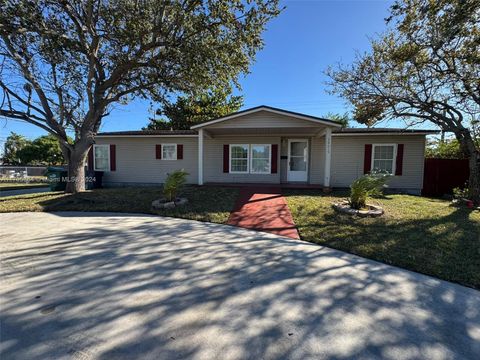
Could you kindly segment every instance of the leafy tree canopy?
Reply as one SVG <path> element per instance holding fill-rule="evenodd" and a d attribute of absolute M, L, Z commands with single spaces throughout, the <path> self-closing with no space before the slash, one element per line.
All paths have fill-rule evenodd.
<path fill-rule="evenodd" d="M 349 116 L 348 112 L 345 112 L 344 114 L 328 112 L 322 117 L 324 118 L 335 121 L 341 124 L 343 129 L 349 126 Z"/>
<path fill-rule="evenodd" d="M 61 165 L 65 164 L 65 160 L 63 156 L 58 138 L 50 134 L 43 136 L 37 138 L 30 143 L 17 153 L 20 159 L 21 159 L 23 164 L 34 165 Z"/>
<path fill-rule="evenodd" d="M 261 35 L 268 21 L 279 14 L 278 0 L 211 0 L 207 1 L 189 0 L 100 0 L 96 1 L 74 0 L 2 0 L 0 15 L 0 89 L 4 92 L 0 104 L 0 115 L 29 122 L 56 136 L 69 165 L 69 176 L 77 180 L 68 182 L 67 191 L 72 192 L 84 190 L 83 163 L 102 121 L 114 105 L 127 102 L 134 96 L 162 101 L 173 93 L 191 93 L 214 87 L 223 88 L 236 84 L 239 75 L 248 72 L 250 64 L 263 44 Z M 74 141 L 69 143 L 67 137 L 69 131 L 74 132 Z"/>
<path fill-rule="evenodd" d="M 433 158 L 456 159 L 463 159 L 469 156 L 463 152 L 459 142 L 457 139 L 449 139 L 445 139 L 433 140 L 428 141 L 425 154 L 426 158 Z M 480 137 L 476 141 L 478 146 L 480 146 Z"/>
<path fill-rule="evenodd" d="M 436 140 L 428 142 L 426 148 L 425 157 L 430 158 L 435 158 L 456 159 L 465 158 L 465 154 L 462 153 L 458 140 L 454 139 L 448 140 L 440 141 L 442 140 Z"/>
<path fill-rule="evenodd" d="M 171 129 L 178 130 L 183 130 L 188 129 L 193 125 L 220 117 L 238 111 L 243 104 L 243 96 L 232 96 L 230 91 L 215 89 L 200 93 L 199 95 L 183 96 L 178 97 L 175 102 L 165 102 L 162 107 L 156 110 L 155 114 L 163 117 L 159 119 L 151 118 L 149 125 L 142 130 L 167 130 Z"/>
<path fill-rule="evenodd" d="M 41 136 L 31 141 L 22 136 L 12 132 L 7 138 L 4 147 L 3 163 L 11 165 L 61 165 L 65 163 L 58 138 L 50 134 L 50 135 Z M 72 141 L 69 137 L 67 141 Z"/>
<path fill-rule="evenodd" d="M 2 160 L 3 163 L 9 165 L 17 165 L 22 164 L 22 159 L 18 155 L 19 151 L 26 147 L 30 142 L 27 138 L 22 135 L 12 132 L 7 138 L 4 144 L 4 148 Z"/>
<path fill-rule="evenodd" d="M 327 73 L 331 78 L 331 91 L 344 97 L 355 106 L 354 118 L 361 123 L 372 125 L 381 120 L 402 118 L 409 124 L 418 124 L 426 121 L 434 123 L 446 132 L 452 132 L 469 159 L 470 169 L 469 190 L 473 199 L 480 202 L 480 150 L 475 140 L 480 130 L 480 2 L 476 0 L 397 0 L 391 8 L 391 15 L 387 22 L 391 27 L 386 33 L 372 41 L 370 53 L 359 54 L 353 64 L 329 69 Z"/>

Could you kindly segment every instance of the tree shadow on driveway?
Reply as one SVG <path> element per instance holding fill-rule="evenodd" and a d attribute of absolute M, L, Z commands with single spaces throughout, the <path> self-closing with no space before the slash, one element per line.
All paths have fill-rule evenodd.
<path fill-rule="evenodd" d="M 115 358 L 190 359 L 360 359 L 475 358 L 480 352 L 480 295 L 477 291 L 316 245 L 228 226 L 168 218 L 102 213 L 44 213 L 32 214 L 1 214 L 2 231 L 10 235 L 2 239 L 1 336 L 2 358 L 61 358 L 110 359 Z"/>

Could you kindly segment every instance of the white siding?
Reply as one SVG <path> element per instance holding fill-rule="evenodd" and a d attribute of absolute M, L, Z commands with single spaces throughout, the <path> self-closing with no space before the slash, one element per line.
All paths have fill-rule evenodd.
<path fill-rule="evenodd" d="M 107 185 L 136 184 L 150 184 L 163 183 L 168 173 L 179 169 L 183 169 L 189 173 L 187 180 L 188 183 L 197 183 L 198 163 L 198 158 L 197 137 L 110 137 L 106 138 L 100 137 L 95 139 L 97 144 L 116 144 L 116 171 L 109 172 L 105 172 L 103 182 Z M 155 145 L 164 143 L 172 143 L 183 144 L 183 160 L 161 160 L 156 158 Z"/>
<path fill-rule="evenodd" d="M 198 179 L 198 139 L 194 137 L 114 137 L 104 138 L 100 137 L 96 139 L 96 144 L 116 144 L 116 172 L 105 172 L 104 179 L 105 185 L 132 184 L 149 184 L 164 183 L 167 173 L 179 169 L 184 169 L 189 173 L 188 182 L 196 184 Z M 277 184 L 286 181 L 287 160 L 280 160 L 280 155 L 287 155 L 287 150 L 280 136 L 235 136 L 224 137 L 220 136 L 212 139 L 204 138 L 204 182 L 247 183 L 270 183 Z M 404 144 L 403 171 L 402 176 L 395 176 L 390 182 L 390 187 L 394 189 L 409 189 L 420 190 L 423 185 L 423 176 L 425 139 L 424 135 L 394 136 L 366 136 L 332 136 L 332 154 L 331 187 L 348 187 L 352 181 L 363 175 L 364 153 L 365 144 L 389 143 Z M 232 174 L 223 172 L 223 144 L 279 144 L 278 162 L 277 174 Z M 324 167 L 324 136 L 310 138 L 309 144 L 310 148 L 309 183 L 323 185 Z M 168 161 L 155 159 L 155 144 L 174 143 L 183 144 L 183 160 Z"/>
<path fill-rule="evenodd" d="M 241 174 L 223 173 L 223 146 L 226 144 L 276 144 L 280 145 L 280 137 L 250 137 L 240 136 L 238 137 L 221 137 L 210 139 L 205 139 L 204 160 L 204 182 L 248 183 L 280 183 L 280 169 L 277 169 L 277 174 Z M 280 154 L 277 160 L 277 164 L 280 164 Z"/>
<path fill-rule="evenodd" d="M 332 156 L 331 185 L 334 187 L 348 187 L 353 180 L 363 175 L 364 158 L 365 144 L 374 144 L 389 143 L 404 144 L 403 167 L 403 174 L 400 176 L 396 176 L 389 182 L 389 186 L 394 189 L 421 189 L 423 186 L 423 176 L 425 141 L 424 135 L 416 136 L 412 135 L 404 136 L 378 136 L 366 135 L 364 136 L 336 136 L 332 137 Z"/>
<path fill-rule="evenodd" d="M 310 142 L 311 149 L 310 176 L 310 184 L 323 184 L 324 180 L 325 153 L 325 135 L 320 137 L 314 137 Z"/>
<path fill-rule="evenodd" d="M 281 159 L 279 163 L 280 168 L 279 169 L 280 175 L 280 179 L 281 183 L 286 183 L 287 181 L 288 160 L 288 143 L 286 139 L 287 138 L 281 138 L 281 143 L 279 147 L 280 151 L 281 158 L 284 157 L 284 159 Z"/>
<path fill-rule="evenodd" d="M 289 127 L 293 128 L 297 127 L 306 127 L 317 128 L 322 125 L 314 122 L 295 118 L 266 111 L 262 111 L 242 116 L 228 121 L 220 122 L 216 124 L 209 125 L 206 129 L 235 128 L 271 128 L 273 130 L 280 127 Z"/>

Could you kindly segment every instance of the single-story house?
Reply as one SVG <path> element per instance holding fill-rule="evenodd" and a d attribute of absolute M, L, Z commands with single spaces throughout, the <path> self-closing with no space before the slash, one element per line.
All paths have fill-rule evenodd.
<path fill-rule="evenodd" d="M 335 121 L 267 106 L 258 106 L 193 126 L 188 130 L 125 131 L 99 133 L 88 158 L 88 168 L 104 172 L 103 183 L 108 186 L 145 185 L 164 183 L 168 173 L 181 168 L 188 172 L 188 183 L 201 185 L 206 184 L 292 184 L 323 187 L 348 187 L 354 179 L 375 169 L 387 171 L 395 176 L 390 182 L 390 188 L 419 194 L 422 189 L 426 135 L 436 132 L 429 130 L 412 130 L 385 128 L 343 128 Z"/>

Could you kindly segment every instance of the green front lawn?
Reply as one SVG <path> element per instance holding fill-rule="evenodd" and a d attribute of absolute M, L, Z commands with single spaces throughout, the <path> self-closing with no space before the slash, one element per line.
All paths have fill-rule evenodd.
<path fill-rule="evenodd" d="M 0 212 L 37 211 L 99 211 L 155 214 L 225 224 L 237 198 L 238 189 L 217 187 L 201 187 L 189 186 L 183 192 L 190 202 L 183 207 L 159 211 L 151 209 L 151 202 L 161 197 L 162 193 L 161 187 L 120 188 L 100 189 L 71 195 L 60 192 L 51 192 L 18 196 L 5 198 L 0 198 Z"/>
<path fill-rule="evenodd" d="M 331 204 L 345 198 L 346 193 L 336 193 L 325 195 L 318 191 L 298 191 L 285 192 L 288 204 L 302 239 L 345 251 L 365 257 L 480 289 L 480 211 L 473 211 L 463 207 L 452 207 L 449 201 L 406 195 L 388 195 L 383 198 L 369 200 L 384 207 L 385 215 L 379 218 L 361 218 L 338 214 L 331 208 Z"/>
<path fill-rule="evenodd" d="M 14 190 L 27 189 L 41 187 L 46 187 L 49 185 L 46 183 L 38 183 L 34 182 L 30 183 L 22 182 L 0 182 L 0 191 Z"/>

